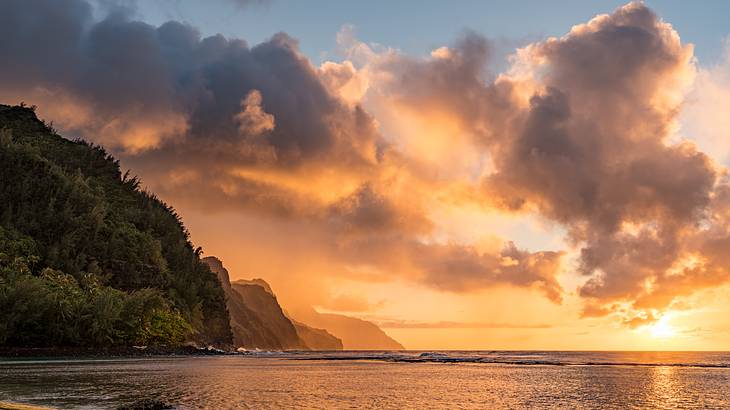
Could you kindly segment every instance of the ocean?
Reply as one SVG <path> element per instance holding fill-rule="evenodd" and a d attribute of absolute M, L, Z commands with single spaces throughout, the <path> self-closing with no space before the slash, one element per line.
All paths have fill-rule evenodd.
<path fill-rule="evenodd" d="M 381 409 L 480 408 L 612 408 L 616 409 L 730 408 L 730 352 L 632 352 L 446 351 L 442 352 L 328 352 L 275 353 L 263 352 L 242 355 L 95 359 L 0 359 L 0 400 L 64 409 L 112 409 L 148 400 L 163 402 L 180 409 L 289 408 L 332 409 L 373 408 Z"/>

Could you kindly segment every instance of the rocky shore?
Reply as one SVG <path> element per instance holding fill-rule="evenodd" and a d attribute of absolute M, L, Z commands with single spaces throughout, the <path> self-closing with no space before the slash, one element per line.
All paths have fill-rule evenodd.
<path fill-rule="evenodd" d="M 127 357 L 131 356 L 135 357 L 156 356 L 199 356 L 222 355 L 228 354 L 230 352 L 210 346 L 204 348 L 189 345 L 185 346 L 170 347 L 160 346 L 117 347 L 95 348 L 71 347 L 0 347 L 0 358 L 41 357 L 52 357 L 56 358 L 71 357 Z"/>

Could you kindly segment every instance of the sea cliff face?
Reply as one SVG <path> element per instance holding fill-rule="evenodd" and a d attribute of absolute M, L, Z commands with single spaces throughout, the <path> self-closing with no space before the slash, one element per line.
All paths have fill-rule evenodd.
<path fill-rule="evenodd" d="M 239 295 L 244 304 L 264 323 L 266 328 L 275 335 L 282 349 L 289 350 L 310 349 L 300 338 L 294 325 L 284 314 L 275 296 L 267 291 L 263 286 L 255 284 L 232 282 L 232 291 Z"/>
<path fill-rule="evenodd" d="M 323 329 L 315 329 L 304 324 L 293 321 L 285 314 L 269 284 L 262 279 L 244 280 L 238 280 L 231 283 L 229 272 L 218 258 L 210 256 L 202 259 L 217 275 L 226 294 L 234 340 L 234 344 L 238 347 L 283 350 L 293 349 L 302 350 L 342 350 L 342 344 L 340 340 Z"/>
<path fill-rule="evenodd" d="M 312 350 L 343 350 L 343 341 L 324 329 L 315 328 L 295 320 L 291 319 L 301 340 Z"/>
<path fill-rule="evenodd" d="M 257 312 L 253 310 L 246 304 L 242 295 L 231 286 L 228 271 L 218 258 L 210 256 L 202 259 L 218 277 L 226 295 L 226 303 L 230 317 L 230 324 L 233 335 L 233 344 L 238 347 L 282 350 L 286 348 L 293 348 L 287 339 L 276 333 L 274 329 L 269 326 Z"/>
<path fill-rule="evenodd" d="M 235 345 L 247 348 L 279 349 L 336 350 L 404 350 L 403 346 L 388 335 L 374 323 L 360 319 L 338 314 L 320 313 L 310 307 L 298 307 L 286 312 L 281 306 L 270 285 L 262 279 L 238 280 L 231 282 L 229 273 L 218 258 L 210 256 L 202 259 L 217 274 L 226 293 Z"/>
<path fill-rule="evenodd" d="M 331 334 L 342 340 L 344 350 L 404 350 L 404 346 L 389 336 L 374 323 L 364 320 L 339 314 L 321 313 L 312 308 L 300 308 L 302 307 L 289 310 L 291 317 L 315 327 L 327 329 Z"/>

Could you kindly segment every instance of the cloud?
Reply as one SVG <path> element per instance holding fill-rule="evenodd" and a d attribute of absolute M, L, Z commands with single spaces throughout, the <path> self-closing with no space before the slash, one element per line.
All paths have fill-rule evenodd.
<path fill-rule="evenodd" d="M 91 27 L 91 8 L 87 3 L 78 1 L 42 1 L 31 7 L 24 1 L 10 1 L 4 5 L 4 12 L 0 19 L 1 31 L 4 39 L 0 44 L 0 52 L 7 58 L 0 71 L 3 78 L 1 96 L 6 100 L 24 98 L 49 107 L 49 113 L 57 118 L 57 124 L 72 131 L 93 130 L 101 141 L 134 150 L 155 146 L 185 129 L 185 117 L 179 113 L 169 74 L 172 69 L 162 56 L 158 34 L 152 27 L 141 23 L 129 23 L 121 13 L 112 14 L 105 20 Z M 78 116 L 68 117 L 56 114 L 61 110 L 73 111 Z M 116 140 L 122 135 L 126 136 L 123 141 Z"/>
<path fill-rule="evenodd" d="M 242 40 L 218 35 L 203 37 L 194 27 L 173 20 L 157 26 L 134 20 L 128 9 L 114 7 L 101 21 L 94 21 L 90 5 L 81 0 L 29 2 L 10 0 L 0 18 L 0 52 L 8 61 L 0 67 L 0 99 L 38 104 L 40 114 L 68 134 L 82 136 L 109 147 L 156 192 L 176 206 L 215 212 L 237 212 L 281 220 L 299 226 L 299 236 L 322 235 L 322 244 L 306 244 L 309 251 L 326 253 L 339 263 L 324 275 L 343 275 L 351 265 L 370 266 L 384 275 L 406 278 L 442 290 L 465 292 L 500 285 L 535 287 L 557 302 L 561 291 L 556 279 L 560 252 L 529 252 L 510 245 L 500 252 L 478 251 L 468 244 L 447 242 L 437 234 L 429 209 L 434 191 L 443 189 L 439 182 L 412 166 L 413 159 L 380 132 L 376 119 L 359 102 L 368 86 L 367 78 L 359 74 L 352 63 L 316 67 L 300 53 L 297 41 L 282 32 L 253 47 Z M 466 51 L 487 52 L 481 41 L 472 35 L 463 41 Z M 375 56 L 364 46 L 355 56 Z M 346 32 L 339 41 L 347 44 Z M 465 51 L 464 60 L 473 58 Z M 449 80 L 459 79 L 456 72 Z"/>
<path fill-rule="evenodd" d="M 495 171 L 483 181 L 487 192 L 507 207 L 516 210 L 532 208 L 569 227 L 570 239 L 581 245 L 580 271 L 590 279 L 580 289 L 581 296 L 603 303 L 624 301 L 639 309 L 666 309 L 674 298 L 683 294 L 678 288 L 659 298 L 666 290 L 661 284 L 669 280 L 671 267 L 678 265 L 689 252 L 685 237 L 696 234 L 710 206 L 718 175 L 712 161 L 688 142 L 671 143 L 666 140 L 676 125 L 677 112 L 694 74 L 691 46 L 682 45 L 676 32 L 641 3 L 631 3 L 610 15 L 596 17 L 587 24 L 576 26 L 566 36 L 531 45 L 521 57 L 529 59 L 540 85 L 529 101 L 524 118 L 508 139 L 492 141 L 490 148 L 499 154 L 495 159 Z M 680 270 L 676 275 L 685 276 L 688 272 Z"/>
<path fill-rule="evenodd" d="M 360 267 L 370 267 L 376 270 L 421 283 L 437 290 L 458 293 L 476 292 L 496 286 L 509 286 L 535 289 L 554 303 L 561 303 L 563 290 L 555 277 L 561 272 L 562 252 L 549 251 L 531 252 L 519 249 L 511 242 L 505 243 L 501 251 L 482 251 L 473 246 L 455 243 L 424 242 L 413 236 L 397 232 L 391 232 L 374 235 L 340 235 L 333 247 L 338 252 L 332 257 Z"/>
<path fill-rule="evenodd" d="M 267 131 L 272 131 L 275 127 L 275 121 L 274 116 L 265 112 L 261 107 L 262 101 L 262 97 L 260 91 L 253 89 L 247 95 L 241 102 L 241 107 L 242 111 L 234 116 L 235 121 L 239 123 L 239 132 L 244 135 L 259 135 Z"/>
<path fill-rule="evenodd" d="M 432 283 L 439 289 L 454 291 L 464 291 L 484 288 L 493 283 L 537 288 L 553 302 L 559 303 L 562 298 L 562 289 L 555 277 L 560 268 L 562 252 L 540 252 L 532 253 L 519 249 L 509 241 L 501 252 L 495 254 L 478 252 L 475 248 L 453 245 L 425 245 L 415 244 L 412 252 L 417 256 L 418 266 L 426 275 L 428 283 Z"/>
<path fill-rule="evenodd" d="M 683 44 L 671 25 L 660 20 L 644 3 L 634 2 L 573 28 L 566 36 L 529 44 L 511 56 L 511 69 L 498 75 L 489 74 L 490 43 L 470 32 L 452 46 L 439 48 L 424 60 L 389 53 L 370 60 L 370 76 L 382 79 L 369 94 L 373 99 L 383 95 L 399 109 L 437 121 L 450 120 L 452 132 L 433 136 L 452 142 L 460 135 L 466 139 L 463 144 L 488 153 L 488 164 L 481 168 L 481 192 L 467 199 L 514 213 L 537 213 L 566 227 L 569 240 L 579 252 L 578 272 L 586 278 L 579 290 L 589 317 L 629 311 L 631 315 L 654 321 L 675 302 L 697 290 L 729 281 L 728 265 L 718 253 L 725 242 L 725 190 L 724 172 L 690 140 L 672 140 L 678 128 L 678 114 L 695 78 L 696 68 L 691 45 Z M 443 143 L 437 141 L 438 152 L 444 156 Z"/>
<path fill-rule="evenodd" d="M 487 193 L 501 205 L 516 211 L 533 209 L 567 226 L 571 240 L 580 247 L 580 272 L 589 278 L 578 292 L 587 302 L 587 315 L 605 314 L 627 308 L 635 313 L 628 323 L 654 321 L 678 299 L 705 287 L 718 285 L 730 279 L 725 261 L 721 261 L 711 249 L 724 239 L 722 223 L 715 215 L 725 184 L 715 163 L 688 141 L 671 142 L 669 138 L 676 129 L 678 112 L 695 74 L 691 46 L 681 44 L 677 33 L 641 3 L 631 3 L 610 15 L 600 16 L 583 25 L 575 26 L 567 36 L 528 46 L 519 57 L 533 65 L 535 89 L 523 118 L 507 140 L 497 140 L 490 144 L 491 151 L 500 153 L 495 158 L 495 172 L 483 180 Z"/>
<path fill-rule="evenodd" d="M 576 272 L 586 317 L 617 315 L 628 326 L 652 322 L 698 290 L 728 283 L 730 263 L 725 251 L 730 244 L 730 190 L 726 170 L 700 149 L 708 148 L 720 159 L 716 145 L 721 126 L 678 128 L 683 103 L 699 100 L 697 107 L 722 106 L 723 69 L 697 70 L 691 45 L 682 43 L 677 32 L 642 3 L 631 3 L 572 28 L 566 35 L 529 44 L 515 51 L 505 72 L 493 73 L 494 45 L 474 32 L 466 32 L 453 44 L 437 48 L 426 57 L 412 57 L 382 46 L 357 41 L 353 27 L 346 26 L 336 37 L 343 62 L 328 61 L 317 68 L 300 52 L 297 41 L 282 32 L 257 45 L 218 35 L 203 38 L 193 26 L 173 21 L 157 27 L 134 20 L 122 9 L 113 9 L 102 21 L 93 21 L 90 5 L 80 0 L 47 1 L 35 4 L 11 0 L 0 17 L 0 54 L 9 57 L 0 68 L 0 98 L 39 104 L 41 114 L 66 131 L 108 145 L 161 196 L 182 207 L 219 213 L 234 212 L 290 226 L 290 231 L 268 235 L 257 231 L 271 249 L 286 249 L 293 236 L 313 239 L 297 245 L 304 260 L 314 252 L 329 261 L 318 277 L 344 277 L 367 281 L 400 278 L 446 292 L 466 293 L 502 285 L 533 289 L 557 304 L 566 294 L 560 281 L 567 253 L 577 254 Z M 514 215 L 535 215 L 565 229 L 567 249 L 525 250 L 506 238 L 490 250 L 450 236 L 448 222 L 438 219 L 439 211 L 466 206 Z M 353 298 L 331 301 L 332 305 L 367 309 Z M 698 144 L 677 136 L 695 130 Z M 695 110 L 695 121 L 706 122 Z"/>
<path fill-rule="evenodd" d="M 524 324 L 514 323 L 492 322 L 456 322 L 450 321 L 428 322 L 401 321 L 399 320 L 385 320 L 376 322 L 381 328 L 390 329 L 480 329 L 551 329 L 553 326 L 549 324 Z"/>
<path fill-rule="evenodd" d="M 725 49 L 721 61 L 713 66 L 699 68 L 696 80 L 683 106 L 681 114 L 681 127 L 680 134 L 695 141 L 701 149 L 725 166 L 730 165 L 730 119 L 722 110 L 730 101 L 730 38 L 726 38 L 725 43 Z"/>

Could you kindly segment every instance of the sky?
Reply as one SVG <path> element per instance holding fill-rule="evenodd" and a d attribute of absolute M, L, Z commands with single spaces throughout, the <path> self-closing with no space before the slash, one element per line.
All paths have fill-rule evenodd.
<path fill-rule="evenodd" d="M 315 63 L 336 57 L 335 35 L 345 24 L 354 25 L 361 40 L 395 48 L 412 55 L 422 55 L 448 43 L 468 28 L 490 38 L 504 41 L 505 53 L 527 42 L 564 34 L 571 26 L 587 21 L 599 13 L 608 13 L 627 2 L 569 0 L 561 2 L 559 7 L 540 0 L 512 1 L 496 1 L 460 0 L 455 4 L 451 2 L 428 0 L 416 3 L 408 1 L 397 2 L 382 0 L 364 2 L 322 1 L 307 2 L 291 1 L 220 1 L 215 6 L 194 0 L 162 0 L 138 3 L 136 7 L 139 16 L 151 23 L 159 25 L 169 20 L 187 21 L 206 35 L 221 33 L 227 36 L 246 39 L 250 44 L 256 44 L 283 30 L 300 41 L 301 51 Z M 730 12 L 730 4 L 720 0 L 712 0 L 689 6 L 684 1 L 646 1 L 647 5 L 672 24 L 685 40 L 696 45 L 695 55 L 705 62 L 714 62 L 721 57 L 727 32 L 726 18 Z"/>
<path fill-rule="evenodd" d="M 224 261 L 233 279 L 261 277 L 270 282 L 285 308 L 304 305 L 372 320 L 409 349 L 714 350 L 724 350 L 730 340 L 730 182 L 727 177 L 730 155 L 730 55 L 727 50 L 729 3 L 561 1 L 558 5 L 535 1 L 485 2 L 302 2 L 278 0 L 155 1 L 11 0 L 0 18 L 0 101 L 36 103 L 39 113 L 64 134 L 102 144 L 184 217 L 195 244 Z"/>

